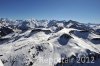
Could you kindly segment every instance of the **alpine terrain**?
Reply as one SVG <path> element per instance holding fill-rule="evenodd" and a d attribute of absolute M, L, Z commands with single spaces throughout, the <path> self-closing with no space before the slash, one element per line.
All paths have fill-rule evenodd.
<path fill-rule="evenodd" d="M 71 20 L 67 21 L 63 20 L 64 21 L 54 20 L 39 20 L 35 19 L 23 20 L 10 20 L 5 18 L 1 18 L 0 21 L 0 66 L 100 66 L 100 24 L 93 24 L 89 23 L 85 24 L 75 21 Z"/>

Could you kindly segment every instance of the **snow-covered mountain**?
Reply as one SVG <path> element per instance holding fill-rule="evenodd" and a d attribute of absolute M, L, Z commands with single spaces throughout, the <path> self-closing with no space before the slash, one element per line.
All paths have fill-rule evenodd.
<path fill-rule="evenodd" d="M 47 21 L 49 20 L 37 20 L 33 19 L 29 20 L 12 20 L 1 18 L 0 21 L 0 64 L 1 64 L 0 66 L 96 66 L 100 66 L 100 24 L 86 24 L 80 23 L 76 21 L 71 20 L 67 21 L 63 20 L 64 21 L 53 20 Z"/>

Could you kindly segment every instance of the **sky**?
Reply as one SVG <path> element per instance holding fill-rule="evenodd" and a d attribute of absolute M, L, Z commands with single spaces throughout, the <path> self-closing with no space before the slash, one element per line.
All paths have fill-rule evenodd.
<path fill-rule="evenodd" d="M 100 0 L 0 0 L 0 18 L 18 19 L 32 19 L 30 18 L 39 19 L 41 20 L 42 19 L 53 20 L 51 19 L 60 20 L 73 20 L 78 21 L 84 23 L 100 23 Z"/>

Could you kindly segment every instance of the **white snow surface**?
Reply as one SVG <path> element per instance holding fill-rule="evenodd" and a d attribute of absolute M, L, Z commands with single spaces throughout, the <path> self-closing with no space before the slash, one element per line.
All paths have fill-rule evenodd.
<path fill-rule="evenodd" d="M 90 54 L 95 53 L 100 54 L 100 43 L 98 44 L 94 44 L 92 41 L 91 43 L 91 39 L 96 38 L 100 38 L 100 35 L 95 34 L 97 33 L 90 32 L 86 39 L 82 38 L 81 35 L 75 35 L 74 32 L 76 32 L 81 31 L 81 30 L 74 28 L 67 28 L 63 26 L 65 25 L 59 23 L 60 28 L 62 25 L 63 27 L 62 29 L 58 31 L 54 31 L 55 29 L 59 27 L 55 27 L 55 26 L 47 28 L 47 22 L 48 21 L 44 21 L 44 24 L 43 22 L 42 26 L 46 26 L 46 27 L 42 28 L 42 29 L 46 31 L 49 29 L 53 32 L 47 34 L 43 31 L 32 32 L 33 28 L 29 29 L 25 31 L 19 32 L 14 32 L 0 38 L 0 66 L 55 66 L 56 64 L 61 62 L 61 58 L 69 57 L 74 56 L 76 57 L 87 56 Z M 97 61 L 96 59 L 96 63 L 100 63 L 98 60 L 100 60 L 100 58 L 99 57 Z M 72 64 L 71 66 L 78 66 Z M 38 24 L 39 25 L 41 25 L 40 21 Z M 87 65 L 83 64 L 83 66 L 87 66 Z M 30 21 L 34 23 L 36 22 L 32 21 Z M 70 23 L 68 26 L 69 26 L 72 24 Z M 7 38 L 9 40 L 4 40 Z M 80 63 L 79 66 L 82 66 Z M 89 65 L 88 66 L 92 66 L 93 65 Z M 67 65 L 69 66 L 71 65 Z M 31 26 L 32 28 L 32 25 Z"/>
<path fill-rule="evenodd" d="M 0 66 L 4 66 L 1 60 L 0 61 Z"/>

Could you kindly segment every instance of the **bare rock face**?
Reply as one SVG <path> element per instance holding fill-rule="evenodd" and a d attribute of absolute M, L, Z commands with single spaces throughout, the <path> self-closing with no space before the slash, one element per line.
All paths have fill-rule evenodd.
<path fill-rule="evenodd" d="M 14 31 L 10 28 L 6 27 L 1 27 L 0 30 L 0 35 L 3 36 L 4 36 L 13 32 Z"/>
<path fill-rule="evenodd" d="M 71 37 L 71 36 L 67 34 L 63 34 L 63 36 L 62 34 L 58 40 L 58 42 L 62 45 L 66 45 L 70 39 Z"/>

